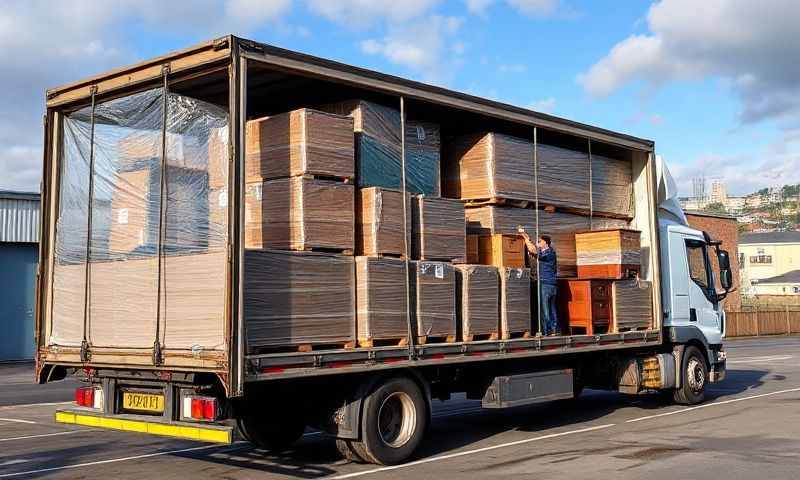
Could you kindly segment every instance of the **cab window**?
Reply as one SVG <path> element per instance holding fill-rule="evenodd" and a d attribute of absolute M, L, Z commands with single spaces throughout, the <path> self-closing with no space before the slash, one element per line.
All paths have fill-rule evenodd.
<path fill-rule="evenodd" d="M 694 240 L 687 240 L 686 243 L 688 264 L 690 276 L 694 282 L 704 289 L 708 289 L 710 284 L 708 277 L 707 260 L 705 244 L 702 242 Z"/>

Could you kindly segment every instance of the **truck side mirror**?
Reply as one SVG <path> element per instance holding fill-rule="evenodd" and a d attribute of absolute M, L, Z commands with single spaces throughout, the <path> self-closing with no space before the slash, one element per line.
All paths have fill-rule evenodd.
<path fill-rule="evenodd" d="M 720 271 L 720 283 L 723 289 L 727 291 L 732 288 L 732 274 L 730 265 L 730 261 L 729 252 L 725 250 L 718 250 L 717 254 Z"/>

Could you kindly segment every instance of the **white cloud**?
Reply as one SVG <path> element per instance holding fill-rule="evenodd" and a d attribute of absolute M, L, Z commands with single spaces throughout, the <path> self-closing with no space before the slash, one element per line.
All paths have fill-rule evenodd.
<path fill-rule="evenodd" d="M 510 64 L 501 64 L 498 68 L 501 73 L 522 73 L 527 71 L 527 65 L 520 63 L 514 63 Z"/>
<path fill-rule="evenodd" d="M 793 0 L 775 0 L 765 3 L 746 0 L 711 0 L 700 2 L 689 0 L 663 0 L 651 6 L 647 16 L 648 34 L 631 36 L 615 45 L 607 55 L 578 77 L 578 81 L 588 93 L 600 97 L 609 95 L 631 81 L 639 80 L 656 86 L 667 81 L 693 79 L 710 75 L 726 80 L 743 103 L 741 117 L 745 123 L 771 118 L 797 123 L 800 119 L 800 48 L 797 38 L 797 26 L 800 22 L 800 3 Z"/>
<path fill-rule="evenodd" d="M 481 16 L 485 15 L 487 10 L 494 2 L 494 0 L 465 0 L 466 5 L 469 12 L 473 14 Z"/>
<path fill-rule="evenodd" d="M 536 17 L 541 17 L 550 15 L 554 13 L 558 5 L 558 0 L 507 0 L 508 4 L 522 13 L 529 16 Z"/>
<path fill-rule="evenodd" d="M 556 105 L 556 99 L 553 97 L 549 97 L 535 101 L 528 105 L 528 108 L 535 111 L 546 113 L 552 113 Z"/>
<path fill-rule="evenodd" d="M 403 22 L 427 12 L 439 2 L 439 0 L 313 0 L 307 0 L 308 7 L 314 14 L 320 15 L 347 27 L 356 28 L 365 28 L 384 20 L 394 23 Z"/>

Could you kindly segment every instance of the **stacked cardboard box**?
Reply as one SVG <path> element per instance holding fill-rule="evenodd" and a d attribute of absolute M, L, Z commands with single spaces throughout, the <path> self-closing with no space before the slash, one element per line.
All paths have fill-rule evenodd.
<path fill-rule="evenodd" d="M 346 183 L 302 177 L 292 177 L 248 185 L 245 197 L 245 248 L 274 248 L 296 250 L 329 249 L 352 251 L 354 244 L 354 187 Z"/>
<path fill-rule="evenodd" d="M 619 229 L 577 233 L 575 239 L 577 257 L 577 274 L 583 278 L 596 278 L 619 279 L 625 278 L 640 271 L 641 257 L 640 232 L 635 230 Z"/>
<path fill-rule="evenodd" d="M 458 324 L 460 328 L 460 337 L 462 341 L 473 341 L 476 337 L 483 336 L 487 339 L 499 339 L 499 280 L 497 268 L 489 265 L 456 265 L 457 297 L 457 304 Z"/>
<path fill-rule="evenodd" d="M 418 344 L 423 344 L 441 340 L 448 342 L 455 341 L 457 332 L 455 288 L 455 270 L 451 264 L 443 262 L 413 261 L 411 265 L 410 279 L 412 287 L 412 314 L 414 318 L 414 326 Z"/>
<path fill-rule="evenodd" d="M 615 215 L 627 218 L 632 218 L 634 214 L 633 205 L 633 193 L 632 162 L 625 160 L 615 159 L 599 155 L 592 155 L 592 208 L 595 213 Z"/>
<path fill-rule="evenodd" d="M 533 168 L 533 142 L 506 135 L 489 132 L 461 137 L 449 142 L 446 150 L 444 183 L 446 196 L 466 200 L 491 200 L 498 199 L 535 200 L 535 192 Z"/>
<path fill-rule="evenodd" d="M 531 316 L 530 291 L 531 285 L 529 268 L 502 268 L 498 269 L 500 280 L 500 311 L 501 339 L 526 336 L 531 333 Z"/>
<path fill-rule="evenodd" d="M 389 190 L 377 187 L 360 188 L 356 196 L 356 250 L 358 255 L 405 255 L 406 245 L 404 235 L 411 235 L 411 197 L 406 194 L 406 208 L 404 214 L 403 203 L 403 193 L 395 190 Z M 405 229 L 402 223 L 405 215 L 407 224 Z"/>
<path fill-rule="evenodd" d="M 344 178 L 352 178 L 354 174 L 353 119 L 349 117 L 303 108 L 294 111 L 246 122 L 246 161 L 245 165 L 246 181 L 250 182 L 308 174 Z"/>
<path fill-rule="evenodd" d="M 466 234 L 464 216 L 464 206 L 460 201 L 453 199 L 417 196 L 412 203 L 412 253 L 415 259 L 428 260 L 444 260 L 463 263 L 466 259 Z"/>
<path fill-rule="evenodd" d="M 590 200 L 590 176 L 589 157 L 588 153 L 571 150 L 539 143 L 537 153 L 537 179 L 538 183 L 537 188 L 540 205 L 549 205 L 589 212 L 591 207 Z"/>
<path fill-rule="evenodd" d="M 246 250 L 244 262 L 244 313 L 249 351 L 254 352 L 264 348 L 326 344 L 335 344 L 340 346 L 353 346 L 355 341 L 355 327 L 354 262 L 353 257 L 313 252 L 298 252 L 267 250 Z"/>
<path fill-rule="evenodd" d="M 439 125 L 433 123 L 408 120 L 405 127 L 406 186 L 408 191 L 434 197 L 440 196 L 440 166 L 441 144 Z"/>
<path fill-rule="evenodd" d="M 390 258 L 359 256 L 355 260 L 357 338 L 361 347 L 375 346 L 378 341 L 387 340 L 396 345 L 402 345 L 407 342 L 408 328 L 408 304 L 406 284 L 407 272 L 405 260 Z"/>
<path fill-rule="evenodd" d="M 613 306 L 612 311 L 613 318 L 612 329 L 616 332 L 652 328 L 654 317 L 652 299 L 652 283 L 635 278 L 634 279 L 614 281 L 612 287 Z"/>

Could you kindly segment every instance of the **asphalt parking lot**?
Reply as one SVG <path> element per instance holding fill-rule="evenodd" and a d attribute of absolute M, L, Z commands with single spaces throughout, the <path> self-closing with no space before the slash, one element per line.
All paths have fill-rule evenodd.
<path fill-rule="evenodd" d="M 102 478 L 148 480 L 175 478 L 263 479 L 268 478 L 359 478 L 370 479 L 429 478 L 446 479 L 523 477 L 527 478 L 614 479 L 798 479 L 800 472 L 800 338 L 777 337 L 730 341 L 727 345 L 729 356 L 727 381 L 711 386 L 705 404 L 693 407 L 674 406 L 659 396 L 631 397 L 609 392 L 588 391 L 575 402 L 547 404 L 501 411 L 481 410 L 478 403 L 458 398 L 446 403 L 435 402 L 434 421 L 416 461 L 390 468 L 349 463 L 337 455 L 332 440 L 309 430 L 293 451 L 280 455 L 270 455 L 241 442 L 230 446 L 215 446 L 128 433 L 56 425 L 52 418 L 59 401 L 70 401 L 75 384 L 28 385 L 30 365 L 0 366 L 0 461 L 0 478 Z"/>

